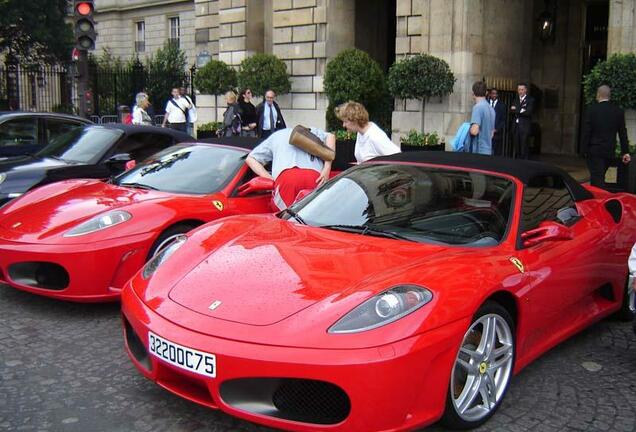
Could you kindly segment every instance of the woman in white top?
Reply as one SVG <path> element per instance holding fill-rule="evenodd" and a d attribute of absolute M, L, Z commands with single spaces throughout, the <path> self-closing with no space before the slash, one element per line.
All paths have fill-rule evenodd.
<path fill-rule="evenodd" d="M 132 123 L 140 125 L 152 125 L 152 119 L 146 111 L 150 104 L 149 99 L 145 98 L 138 102 L 138 103 L 134 108 L 132 118 Z"/>
<path fill-rule="evenodd" d="M 358 164 L 378 156 L 388 155 L 400 152 L 400 148 L 394 143 L 390 139 L 385 132 L 374 123 L 369 121 L 369 114 L 363 105 L 357 102 L 351 101 L 339 105 L 335 110 L 335 115 L 342 121 L 344 126 L 348 131 L 357 133 L 354 155 Z"/>

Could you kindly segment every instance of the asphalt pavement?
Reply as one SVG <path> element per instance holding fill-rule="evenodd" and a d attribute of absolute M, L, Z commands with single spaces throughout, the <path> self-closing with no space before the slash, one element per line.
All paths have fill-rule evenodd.
<path fill-rule="evenodd" d="M 238 432 L 272 431 L 264 428 L 197 405 L 176 397 L 142 377 L 131 364 L 123 348 L 118 304 L 77 304 L 55 301 L 24 293 L 0 284 L 0 431 L 30 431 L 99 432 L 103 431 Z M 619 432 L 636 431 L 636 338 L 629 323 L 604 320 L 552 350 L 515 377 L 501 408 L 479 431 L 536 432 L 568 431 L 606 431 Z M 441 432 L 443 428 L 434 425 L 425 432 Z"/>

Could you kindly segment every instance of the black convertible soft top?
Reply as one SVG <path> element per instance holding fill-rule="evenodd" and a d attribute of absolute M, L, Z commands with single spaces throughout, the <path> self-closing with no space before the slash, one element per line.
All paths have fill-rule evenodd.
<path fill-rule="evenodd" d="M 382 156 L 372 159 L 373 162 L 395 162 L 418 163 L 435 164 L 481 170 L 504 174 L 517 178 L 526 186 L 534 177 L 550 175 L 561 177 L 571 192 L 576 201 L 580 201 L 593 198 L 592 193 L 586 189 L 566 172 L 560 168 L 541 162 L 467 153 L 431 151 L 419 151 L 398 153 L 387 156 Z"/>

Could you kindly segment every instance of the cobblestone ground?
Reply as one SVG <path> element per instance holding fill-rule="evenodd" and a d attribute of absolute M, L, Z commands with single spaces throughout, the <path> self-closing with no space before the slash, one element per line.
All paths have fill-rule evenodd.
<path fill-rule="evenodd" d="M 173 396 L 140 376 L 132 366 L 123 350 L 117 304 L 97 305 L 79 305 L 48 300 L 0 286 L 0 431 L 175 431 L 194 432 L 205 431 L 248 432 L 269 430 L 193 404 Z M 480 431 L 613 431 L 636 431 L 636 338 L 629 324 L 606 320 L 592 327 L 548 353 L 516 377 L 500 410 Z M 425 432 L 441 432 L 442 428 L 435 426 Z"/>

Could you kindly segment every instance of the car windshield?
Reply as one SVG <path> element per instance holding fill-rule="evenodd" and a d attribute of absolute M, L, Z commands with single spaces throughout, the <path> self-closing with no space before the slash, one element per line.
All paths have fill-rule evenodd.
<path fill-rule="evenodd" d="M 414 241 L 451 245 L 495 245 L 502 241 L 508 229 L 514 191 L 514 183 L 507 179 L 476 172 L 401 164 L 368 164 L 348 171 L 328 182 L 319 190 L 281 214 L 284 219 L 292 218 L 312 226 L 376 236 Z"/>
<path fill-rule="evenodd" d="M 245 152 L 237 149 L 222 147 L 197 145 L 199 146 L 174 146 L 156 154 L 148 159 L 143 163 L 117 177 L 114 181 L 114 184 L 158 190 L 175 193 L 204 194 L 218 191 L 230 181 L 244 162 Z"/>
<path fill-rule="evenodd" d="M 83 163 L 96 163 L 112 146 L 123 134 L 122 130 L 114 129 L 108 129 L 100 127 L 89 126 L 87 127 L 74 129 L 63 134 L 53 139 L 49 144 L 35 155 L 39 157 L 48 157 L 60 159 L 70 162 Z"/>

